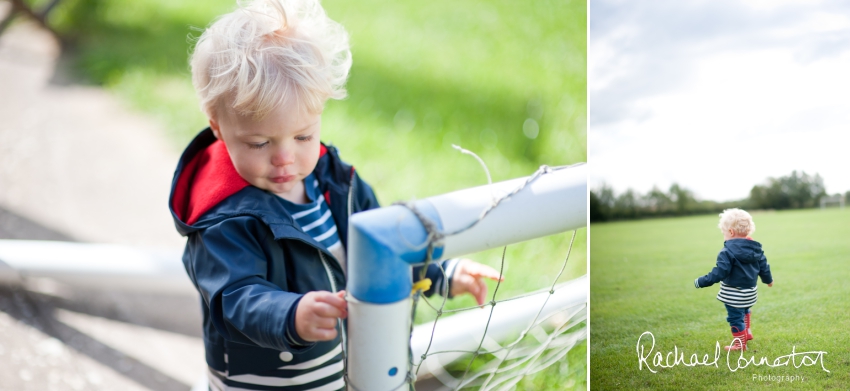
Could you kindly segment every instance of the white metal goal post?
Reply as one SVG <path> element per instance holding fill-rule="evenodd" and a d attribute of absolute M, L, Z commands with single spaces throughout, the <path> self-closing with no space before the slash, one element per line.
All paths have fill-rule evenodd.
<path fill-rule="evenodd" d="M 418 201 L 409 206 L 395 205 L 352 215 L 349 232 L 349 275 L 347 288 L 349 301 L 347 368 L 349 390 L 385 391 L 406 389 L 411 381 L 411 319 L 413 279 L 411 270 L 413 266 L 427 261 L 429 248 L 433 262 L 587 226 L 587 172 L 585 164 L 567 167 L 541 170 L 531 176 L 453 192 Z M 446 235 L 435 238 L 435 231 Z M 564 301 L 576 301 L 573 296 Z M 427 229 L 423 221 L 431 226 Z"/>

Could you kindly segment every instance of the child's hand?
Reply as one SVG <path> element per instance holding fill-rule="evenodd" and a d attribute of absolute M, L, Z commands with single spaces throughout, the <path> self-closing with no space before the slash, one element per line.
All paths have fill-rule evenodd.
<path fill-rule="evenodd" d="M 478 305 L 483 305 L 487 294 L 487 287 L 483 279 L 485 277 L 494 280 L 503 281 L 505 277 L 500 277 L 499 272 L 488 266 L 466 259 L 461 259 L 458 264 L 452 278 L 451 295 L 456 296 L 465 293 L 469 293 L 475 298 Z"/>
<path fill-rule="evenodd" d="M 767 285 L 770 287 L 774 286 L 773 285 L 773 282 L 772 282 Z"/>
<path fill-rule="evenodd" d="M 309 292 L 302 297 L 296 309 L 295 320 L 295 325 L 296 331 L 300 337 L 306 341 L 324 341 L 333 340 L 337 335 L 336 327 L 338 318 L 347 318 L 347 303 L 344 298 L 346 291 L 341 291 L 334 294 L 327 291 L 316 291 Z"/>

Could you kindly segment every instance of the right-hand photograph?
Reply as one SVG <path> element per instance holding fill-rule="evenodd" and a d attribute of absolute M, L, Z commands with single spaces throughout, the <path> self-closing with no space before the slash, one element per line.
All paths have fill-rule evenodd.
<path fill-rule="evenodd" d="M 589 146 L 590 324 L 590 390 L 719 389 L 841 389 L 850 383 L 849 285 L 850 229 L 850 179 L 846 137 L 850 108 L 850 4 L 824 1 L 627 1 L 591 0 L 589 8 L 588 91 L 590 114 Z"/>

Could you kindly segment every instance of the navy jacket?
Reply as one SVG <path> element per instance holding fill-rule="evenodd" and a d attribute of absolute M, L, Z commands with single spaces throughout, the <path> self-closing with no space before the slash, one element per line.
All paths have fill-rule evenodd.
<path fill-rule="evenodd" d="M 751 288 L 757 286 L 757 278 L 761 277 L 762 283 L 769 284 L 773 282 L 770 269 L 760 243 L 753 240 L 742 238 L 737 238 L 724 241 L 724 247 L 718 255 L 716 265 L 711 272 L 695 281 L 698 288 L 708 287 L 721 281 L 727 285 L 739 288 Z"/>
<path fill-rule="evenodd" d="M 222 142 L 207 128 L 194 138 L 183 154 L 175 172 L 169 204 L 177 230 L 188 239 L 182 260 L 187 272 L 201 296 L 206 360 L 210 368 L 230 376 L 268 371 L 285 365 L 294 365 L 320 357 L 339 347 L 340 339 L 301 346 L 292 344 L 286 332 L 297 335 L 294 330 L 287 330 L 298 302 L 304 293 L 320 290 L 335 292 L 345 288 L 345 274 L 331 253 L 299 228 L 276 195 L 252 186 L 238 175 Z M 371 187 L 360 179 L 353 168 L 340 160 L 335 148 L 322 145 L 320 157 L 314 172 L 333 216 L 342 245 L 346 247 L 349 214 L 380 207 Z M 439 285 L 443 278 L 437 264 L 428 269 L 427 277 Z"/>

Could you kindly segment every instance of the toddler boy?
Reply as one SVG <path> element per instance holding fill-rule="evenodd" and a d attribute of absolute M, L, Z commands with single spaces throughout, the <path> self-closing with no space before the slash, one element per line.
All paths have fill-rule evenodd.
<path fill-rule="evenodd" d="M 351 214 L 380 206 L 370 186 L 347 164 L 341 161 L 335 148 L 320 143 L 321 115 L 327 98 L 340 99 L 346 96 L 344 86 L 351 64 L 347 32 L 327 17 L 317 0 L 290 1 L 270 0 L 247 3 L 216 20 L 200 37 L 191 59 L 193 83 L 210 125 L 185 148 L 173 180 L 170 206 L 177 230 L 188 239 L 182 262 L 202 299 L 203 331 L 211 390 L 339 390 L 344 388 L 341 338 L 348 309 L 344 297 L 348 221 Z M 431 265 L 425 273 L 434 283 L 426 295 L 448 288 L 452 295 L 472 293 L 480 304 L 485 301 L 486 287 L 483 278 L 500 279 L 499 274 L 492 268 L 466 260 L 451 260 Z M 447 270 L 448 281 L 444 281 L 440 266 Z"/>
<path fill-rule="evenodd" d="M 719 227 L 724 237 L 724 247 L 718 255 L 716 265 L 710 273 L 693 281 L 696 288 L 704 288 L 720 282 L 720 290 L 716 298 L 725 304 L 733 338 L 733 342 L 725 350 L 746 350 L 748 340 L 752 340 L 750 308 L 757 302 L 757 277 L 761 278 L 762 282 L 772 288 L 773 280 L 770 269 L 760 243 L 749 237 L 755 230 L 755 225 L 750 214 L 740 209 L 734 208 L 725 210 L 720 215 Z"/>

